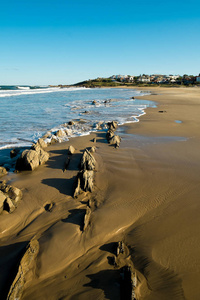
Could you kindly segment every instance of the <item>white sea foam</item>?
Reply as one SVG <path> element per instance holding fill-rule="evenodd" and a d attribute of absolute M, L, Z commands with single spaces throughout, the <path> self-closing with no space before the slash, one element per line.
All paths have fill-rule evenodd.
<path fill-rule="evenodd" d="M 72 88 L 74 87 L 68 88 L 49 88 L 41 89 L 43 88 L 37 89 L 32 89 L 24 87 L 19 88 L 18 86 L 19 90 L 1 90 L 0 93 L 0 97 L 6 97 L 19 96 L 26 95 L 43 94 L 49 93 L 62 92 L 68 92 L 82 90 L 86 89 L 84 88 Z"/>

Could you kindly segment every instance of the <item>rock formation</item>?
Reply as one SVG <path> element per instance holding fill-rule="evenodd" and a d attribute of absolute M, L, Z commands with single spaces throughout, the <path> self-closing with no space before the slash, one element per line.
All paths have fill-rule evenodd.
<path fill-rule="evenodd" d="M 41 140 L 40 143 L 38 139 L 38 142 L 35 144 L 33 144 L 30 150 L 27 149 L 23 151 L 19 158 L 17 159 L 15 169 L 19 171 L 27 170 L 31 170 L 32 171 L 38 167 L 40 165 L 44 164 L 49 158 L 49 154 L 45 151 L 43 149 L 41 145 L 45 145 L 43 143 L 44 142 L 46 147 L 46 143 L 43 141 L 42 143 L 42 139 L 39 140 Z"/>
<path fill-rule="evenodd" d="M 8 185 L 4 180 L 0 185 L 0 214 L 4 210 L 10 213 L 11 213 L 15 210 L 18 205 L 19 202 L 22 198 L 22 191 L 19 189 L 15 187 Z"/>
<path fill-rule="evenodd" d="M 96 162 L 95 159 L 91 153 L 86 149 L 83 154 L 81 161 L 81 169 L 84 170 L 94 170 Z"/>
<path fill-rule="evenodd" d="M 108 122 L 108 130 L 106 134 L 106 138 L 109 144 L 114 145 L 117 149 L 119 146 L 121 141 L 121 137 L 120 137 L 117 135 L 115 135 L 115 130 L 116 130 L 118 126 L 117 122 L 113 121 L 112 122 Z"/>
<path fill-rule="evenodd" d="M 18 270 L 18 272 L 10 288 L 7 298 L 7 300 L 18 300 L 22 299 L 23 291 L 24 291 L 24 287 L 28 280 L 30 281 L 32 276 L 31 271 L 33 269 L 35 260 L 38 254 L 39 250 L 39 244 L 37 240 L 31 240 L 27 249 L 24 255 L 21 260 Z"/>
<path fill-rule="evenodd" d="M 88 226 L 88 225 L 90 221 L 91 214 L 91 210 L 89 206 L 87 206 L 86 211 L 84 218 L 84 224 L 83 231 L 85 231 Z"/>
<path fill-rule="evenodd" d="M 117 245 L 116 256 L 119 256 L 120 253 L 123 254 L 125 250 L 124 248 L 125 248 L 123 241 L 120 241 L 120 243 L 119 241 Z"/>
<path fill-rule="evenodd" d="M 83 154 L 80 165 L 81 171 L 80 170 L 77 176 L 76 185 L 76 186 L 74 194 L 74 198 L 76 197 L 83 191 L 87 192 L 87 191 L 91 192 L 93 191 L 94 171 L 96 162 L 95 159 L 91 153 L 88 149 L 86 149 Z"/>
<path fill-rule="evenodd" d="M 2 167 L 0 167 L 0 177 L 7 175 L 7 171 L 6 168 Z"/>

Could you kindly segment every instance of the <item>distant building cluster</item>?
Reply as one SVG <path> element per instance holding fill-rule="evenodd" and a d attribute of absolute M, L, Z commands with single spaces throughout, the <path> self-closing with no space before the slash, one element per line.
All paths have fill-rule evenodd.
<path fill-rule="evenodd" d="M 109 78 L 113 81 L 115 81 L 127 83 L 138 83 L 167 84 L 175 84 L 173 83 L 180 84 L 184 84 L 186 85 L 191 84 L 200 83 L 200 73 L 198 76 L 188 75 L 186 74 L 182 76 L 178 75 L 166 75 L 156 74 L 148 75 L 144 74 L 139 76 L 125 75 L 114 75 Z"/>

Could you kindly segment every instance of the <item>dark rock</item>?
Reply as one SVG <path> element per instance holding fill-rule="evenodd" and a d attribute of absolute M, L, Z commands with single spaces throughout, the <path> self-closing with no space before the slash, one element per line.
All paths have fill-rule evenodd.
<path fill-rule="evenodd" d="M 157 112 L 161 113 L 166 113 L 166 111 L 164 110 L 161 110 Z"/>
<path fill-rule="evenodd" d="M 71 126 L 75 124 L 75 122 L 71 121 L 69 121 L 68 124 L 69 125 Z"/>
<path fill-rule="evenodd" d="M 96 99 L 95 101 L 94 99 L 92 102 L 92 105 L 96 105 L 97 103 Z"/>
<path fill-rule="evenodd" d="M 10 157 L 13 158 L 17 156 L 20 152 L 20 149 L 18 148 L 16 148 L 10 151 Z"/>
<path fill-rule="evenodd" d="M 116 257 L 114 256 L 108 256 L 107 259 L 108 259 L 108 263 L 111 265 L 115 266 L 116 267 L 117 266 Z"/>

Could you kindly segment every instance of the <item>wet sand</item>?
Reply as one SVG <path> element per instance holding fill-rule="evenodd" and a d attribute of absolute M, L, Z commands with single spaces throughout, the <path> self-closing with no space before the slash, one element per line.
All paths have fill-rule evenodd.
<path fill-rule="evenodd" d="M 145 115 L 140 118 L 140 122 L 120 127 L 117 131 L 122 138 L 120 148 L 116 149 L 108 145 L 105 139 L 105 132 L 92 133 L 91 135 L 72 139 L 68 142 L 47 147 L 50 157 L 48 162 L 34 171 L 8 175 L 5 179 L 23 191 L 23 198 L 17 209 L 11 214 L 5 213 L 0 216 L 0 264 L 1 268 L 0 279 L 0 291 L 1 299 L 5 299 L 18 270 L 19 263 L 30 240 L 35 237 L 39 242 L 39 251 L 34 266 L 24 286 L 22 300 L 45 299 L 124 299 L 120 287 L 120 274 L 122 266 L 129 265 L 134 270 L 137 281 L 134 298 L 144 300 L 187 299 L 199 299 L 200 258 L 199 254 L 200 240 L 199 234 L 200 222 L 200 205 L 199 201 L 200 187 L 200 163 L 199 156 L 200 134 L 200 88 L 147 88 L 153 95 L 140 97 L 157 102 L 157 108 L 148 108 Z M 97 148 L 94 156 L 97 162 L 95 176 L 95 187 L 93 193 L 84 193 L 76 199 L 72 198 L 75 180 L 79 167 L 80 159 L 84 149 L 93 145 Z M 125 252 L 117 258 L 116 266 L 111 263 L 115 252 L 115 243 L 119 241 L 125 241 Z M 68 169 L 63 172 L 68 145 L 73 145 L 77 150 L 72 156 Z M 89 200 L 92 210 L 88 227 L 83 231 L 84 216 Z M 49 203 L 54 203 L 51 212 L 45 209 Z M 92 141 L 96 136 L 96 144 Z"/>

